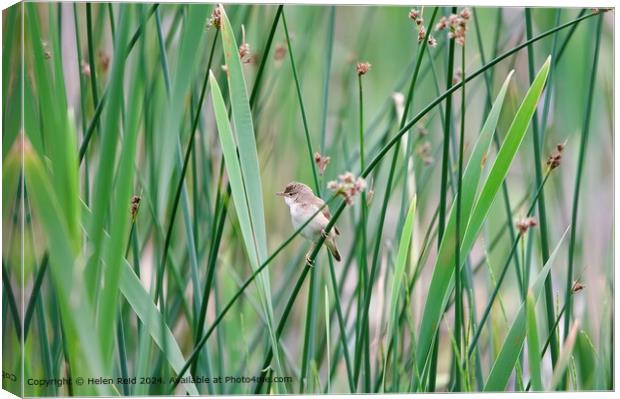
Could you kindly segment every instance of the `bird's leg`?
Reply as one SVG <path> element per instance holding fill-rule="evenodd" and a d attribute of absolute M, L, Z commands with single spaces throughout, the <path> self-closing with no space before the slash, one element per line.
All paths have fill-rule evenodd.
<path fill-rule="evenodd" d="M 321 229 L 321 236 L 326 239 L 328 239 L 329 238 L 327 232 L 326 233 L 325 229 Z"/>

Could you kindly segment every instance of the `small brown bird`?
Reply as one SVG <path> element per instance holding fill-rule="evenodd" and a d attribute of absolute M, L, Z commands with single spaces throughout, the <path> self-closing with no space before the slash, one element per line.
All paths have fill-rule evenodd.
<path fill-rule="evenodd" d="M 330 252 L 337 261 L 341 261 L 341 257 L 335 242 L 335 237 L 339 235 L 339 230 L 335 227 L 326 235 L 325 229 L 331 218 L 330 211 L 323 200 L 315 196 L 312 190 L 304 184 L 296 182 L 290 182 L 286 186 L 284 191 L 275 194 L 284 197 L 285 202 L 289 206 L 293 227 L 297 230 L 323 206 L 322 210 L 301 230 L 301 235 L 314 243 L 318 241 L 321 236 L 325 236 L 325 243 Z M 310 263 L 308 254 L 305 259 Z"/>

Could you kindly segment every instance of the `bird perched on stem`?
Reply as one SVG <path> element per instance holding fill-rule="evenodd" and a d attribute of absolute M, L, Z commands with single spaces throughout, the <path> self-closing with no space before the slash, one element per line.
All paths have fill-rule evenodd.
<path fill-rule="evenodd" d="M 327 234 L 325 229 L 331 218 L 330 212 L 324 201 L 320 198 L 315 196 L 311 188 L 304 184 L 296 182 L 289 182 L 283 191 L 275 194 L 283 197 L 290 210 L 293 227 L 297 230 L 317 212 L 316 216 L 300 231 L 301 235 L 315 244 L 319 240 L 321 236 L 325 237 L 325 244 L 330 252 L 337 261 L 341 261 L 341 257 L 335 242 L 335 237 L 339 235 L 339 230 L 335 227 Z M 312 265 L 309 256 L 312 250 L 306 255 L 306 261 L 308 265 Z"/>

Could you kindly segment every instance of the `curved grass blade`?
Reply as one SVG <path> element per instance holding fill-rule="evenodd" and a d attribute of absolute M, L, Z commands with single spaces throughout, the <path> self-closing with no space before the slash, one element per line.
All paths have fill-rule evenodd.
<path fill-rule="evenodd" d="M 390 291 L 390 299 L 387 332 L 386 338 L 387 342 L 386 348 L 390 346 L 390 342 L 393 338 L 394 331 L 394 325 L 398 323 L 397 308 L 398 300 L 402 287 L 405 275 L 405 268 L 407 264 L 409 251 L 413 235 L 413 231 L 416 208 L 416 196 L 414 195 L 408 210 L 406 218 L 400 238 L 399 245 L 394 274 L 392 279 Z M 384 362 L 383 385 L 385 388 L 385 378 L 388 359 L 386 355 Z M 397 372 L 397 369 L 392 372 Z"/>
<path fill-rule="evenodd" d="M 250 229 L 243 233 L 252 269 L 257 270 L 260 265 L 267 257 L 267 246 L 262 189 L 256 142 L 246 84 L 238 49 L 233 30 L 225 11 L 222 6 L 221 11 L 221 29 L 223 50 L 227 68 L 227 77 L 233 124 L 234 124 L 239 154 L 238 162 L 241 170 L 241 180 L 234 183 L 241 186 L 237 191 L 237 196 L 233 190 L 233 199 L 237 208 L 243 200 L 249 216 Z M 258 276 L 259 297 L 262 305 L 269 332 L 278 374 L 283 376 L 274 324 L 273 307 L 270 294 L 269 275 L 267 271 Z M 217 122 L 221 140 L 223 134 L 229 133 L 232 139 L 228 118 L 222 107 L 224 101 L 220 101 Z M 232 150 L 229 145 L 228 157 L 227 162 L 231 157 L 237 158 L 237 153 L 233 144 Z M 212 89 L 217 86 L 217 81 L 212 77 Z M 212 91 L 215 109 L 216 93 Z M 244 191 L 244 196 L 240 196 L 240 188 Z M 250 237 L 253 245 L 247 242 Z"/>
<path fill-rule="evenodd" d="M 210 76 L 211 93 L 216 122 L 228 177 L 231 189 L 233 202 L 241 229 L 241 233 L 251 267 L 255 272 L 259 267 L 257 243 L 255 238 L 250 211 L 250 206 L 245 188 L 244 180 L 240 160 L 237 154 L 234 138 L 228 118 L 220 88 L 212 72 Z M 268 277 L 263 273 L 259 273 L 257 283 L 259 295 L 272 341 L 273 346 L 277 353 L 277 341 L 273 327 L 273 311 L 269 294 Z"/>
<path fill-rule="evenodd" d="M 569 331 L 564 342 L 558 361 L 553 371 L 550 389 L 555 390 L 564 390 L 569 388 L 568 383 L 565 387 L 563 382 L 565 373 L 573 356 L 573 352 L 580 325 L 579 319 L 576 319 Z"/>
<path fill-rule="evenodd" d="M 103 287 L 97 310 L 99 331 L 102 353 L 112 353 L 115 335 L 109 333 L 110 326 L 116 326 L 118 285 L 121 274 L 120 269 L 129 232 L 129 217 L 127 209 L 130 203 L 137 143 L 138 129 L 141 101 L 136 101 L 135 95 L 130 115 L 130 120 L 124 132 L 117 170 L 115 179 L 112 175 L 112 167 L 118 141 L 119 133 L 112 134 L 112 130 L 119 131 L 123 104 L 122 88 L 124 73 L 124 62 L 114 62 L 111 78 L 119 81 L 112 83 L 110 100 L 102 127 L 105 132 L 103 136 L 103 154 L 108 154 L 108 158 L 102 156 L 99 166 L 97 176 L 109 173 L 105 180 L 94 179 L 97 195 L 93 196 L 93 214 L 98 221 L 96 227 L 102 229 L 105 224 L 107 209 L 109 209 L 109 228 L 111 239 L 106 251 L 101 253 L 105 267 L 103 275 Z M 129 31 L 129 23 L 133 14 L 132 5 L 121 8 L 118 33 L 116 37 L 117 48 L 115 59 L 125 60 L 122 56 Z M 135 76 L 133 88 L 135 93 L 140 91 L 141 81 L 140 76 Z M 107 357 L 109 363 L 106 365 L 110 371 L 113 365 L 111 357 Z M 114 191 L 110 190 L 111 182 L 115 180 Z M 99 232 L 95 237 L 102 237 Z M 97 240 L 94 245 L 101 245 Z M 105 168 L 110 172 L 103 172 Z M 106 181 L 110 185 L 103 185 Z M 97 258 L 93 262 L 100 262 Z"/>
<path fill-rule="evenodd" d="M 504 390 L 521 351 L 526 333 L 526 302 L 523 302 L 514 320 L 497 357 L 494 362 L 484 387 L 484 391 L 502 391 Z M 569 230 L 566 229 L 548 260 L 537 276 L 530 290 L 534 302 L 537 300 L 541 293 L 545 281 L 549 273 L 556 256 Z"/>
<path fill-rule="evenodd" d="M 426 361 L 434 333 L 438 325 L 440 314 L 443 308 L 443 298 L 446 293 L 438 294 L 442 291 L 441 284 L 447 284 L 442 290 L 447 290 L 447 285 L 454 271 L 454 257 L 455 247 L 454 243 L 456 222 L 456 213 L 454 207 L 450 213 L 444 237 L 440 246 L 437 258 L 437 262 L 431 283 L 420 330 L 418 346 L 417 364 L 418 370 L 422 370 Z M 461 205 L 461 223 L 464 227 L 466 221 L 469 220 L 481 174 L 486 157 L 501 111 L 512 74 L 511 72 L 506 79 L 491 109 L 468 162 L 463 175 L 463 184 L 464 189 Z M 431 309 L 434 309 L 436 320 L 434 325 L 430 323 Z M 461 245 L 461 252 L 467 254 L 469 250 L 465 251 Z"/>
<path fill-rule="evenodd" d="M 162 318 L 161 314 L 142 285 L 140 281 L 127 261 L 123 259 L 122 276 L 119 286 L 121 292 L 136 314 L 142 322 L 143 327 L 147 330 L 160 349 L 166 348 L 165 353 L 170 364 L 175 372 L 179 373 L 185 364 L 185 360 L 174 336 L 166 324 L 162 332 Z M 199 395 L 196 386 L 192 383 L 181 382 L 188 394 L 193 395 Z M 187 371 L 182 375 L 176 378 L 186 378 L 190 376 L 189 371 Z"/>
<path fill-rule="evenodd" d="M 535 391 L 543 391 L 543 388 L 541 376 L 541 362 L 537 327 L 536 308 L 536 300 L 532 291 L 529 291 L 527 297 L 526 311 L 527 319 L 528 360 L 532 389 Z"/>
<path fill-rule="evenodd" d="M 165 197 L 170 193 L 169 187 L 174 166 L 175 149 L 177 145 L 178 136 L 172 132 L 179 132 L 181 127 L 186 103 L 185 99 L 193 79 L 195 72 L 200 64 L 197 60 L 202 48 L 202 44 L 204 37 L 204 27 L 210 6 L 202 4 L 192 4 L 187 6 L 187 12 L 181 35 L 176 67 L 171 84 L 171 90 L 162 130 L 160 130 L 158 136 L 159 142 L 157 146 L 158 153 L 157 157 L 159 169 L 159 177 L 160 181 L 158 195 L 158 204 L 166 203 Z M 160 207 L 158 217 L 163 217 L 164 207 Z"/>
<path fill-rule="evenodd" d="M 140 280 L 127 260 L 123 258 L 121 264 L 121 275 L 118 288 L 138 317 L 141 320 L 143 328 L 150 334 L 154 341 L 162 351 L 166 348 L 165 353 L 172 368 L 178 373 L 182 370 L 185 363 L 182 353 L 174 336 L 167 325 L 162 320 L 162 315 L 155 305 L 153 300 L 142 284 Z M 85 226 L 89 226 L 92 222 L 93 214 L 86 204 L 82 203 L 82 219 Z M 190 395 L 199 395 L 197 389 L 193 383 L 181 383 Z M 111 236 L 104 229 L 104 247 L 108 246 L 110 242 Z M 183 377 L 189 376 L 189 372 L 184 372 Z"/>
<path fill-rule="evenodd" d="M 68 221 L 64 218 L 61 203 L 54 189 L 53 180 L 46 170 L 41 160 L 30 147 L 26 146 L 24 153 L 24 163 L 26 182 L 34 212 L 44 231 L 49 251 L 51 279 L 54 286 L 65 338 L 67 360 L 72 370 L 80 370 L 82 375 L 89 376 L 105 375 L 102 356 L 97 342 L 89 327 L 94 325 L 93 310 L 88 299 L 83 285 L 74 283 L 74 272 L 78 249 L 74 248 L 68 229 Z M 101 395 L 108 395 L 112 392 L 103 385 L 91 386 L 74 386 L 75 394 L 88 396 L 97 393 Z"/>

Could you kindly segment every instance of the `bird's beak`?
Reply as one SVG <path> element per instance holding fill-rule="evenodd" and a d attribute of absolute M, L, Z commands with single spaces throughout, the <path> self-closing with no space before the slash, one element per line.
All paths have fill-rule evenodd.
<path fill-rule="evenodd" d="M 283 196 L 286 194 L 283 192 L 276 192 L 275 196 L 276 195 L 279 196 Z"/>

